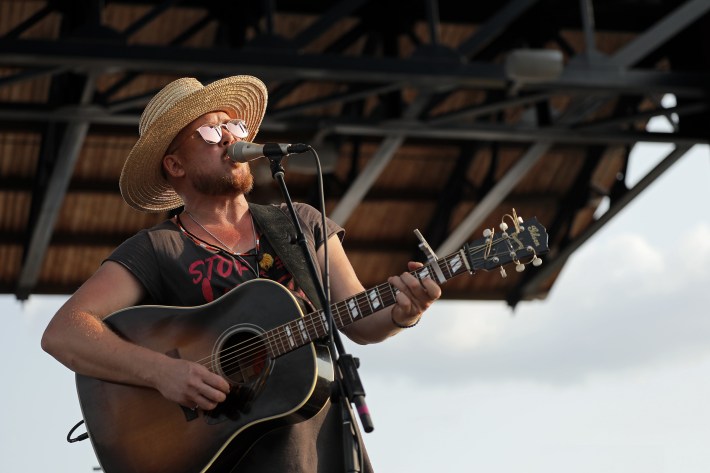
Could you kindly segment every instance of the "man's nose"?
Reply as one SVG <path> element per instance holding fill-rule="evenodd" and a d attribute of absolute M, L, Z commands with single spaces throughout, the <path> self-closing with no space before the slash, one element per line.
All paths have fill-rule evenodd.
<path fill-rule="evenodd" d="M 227 128 L 228 127 L 223 126 L 222 129 L 222 134 L 221 145 L 226 147 L 233 143 L 237 141 L 241 141 L 242 139 L 232 134 Z"/>

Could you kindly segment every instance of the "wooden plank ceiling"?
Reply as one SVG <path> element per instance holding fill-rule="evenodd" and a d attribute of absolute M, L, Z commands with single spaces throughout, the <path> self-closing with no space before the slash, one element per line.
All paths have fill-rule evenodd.
<path fill-rule="evenodd" d="M 522 300 L 545 297 L 567 257 L 694 144 L 708 142 L 709 1 L 703 0 L 619 0 L 615 1 L 513 0 L 498 2 L 350 0 L 336 1 L 251 1 L 232 8 L 223 2 L 180 1 L 1 0 L 0 11 L 0 291 L 24 300 L 32 294 L 70 294 L 95 270 L 105 256 L 126 237 L 165 218 L 166 214 L 145 214 L 130 209 L 120 198 L 117 182 L 124 159 L 137 137 L 137 118 L 152 94 L 176 77 L 193 76 L 206 83 L 228 75 L 253 74 L 264 80 L 270 91 L 269 107 L 258 142 L 310 143 L 322 156 L 328 214 L 347 228 L 345 245 L 366 288 L 405 268 L 408 259 L 422 259 L 413 230 L 419 228 L 440 257 L 452 252 L 515 209 L 523 217 L 535 216 L 549 230 L 551 251 L 542 266 L 503 279 L 495 272 L 460 277 L 447 283 L 444 298 L 507 300 L 512 306 Z M 676 149 L 636 187 L 628 189 L 623 180 L 631 147 L 639 141 L 673 143 Z M 298 156 L 285 160 L 286 180 L 294 200 L 317 204 L 316 181 L 310 158 Z M 276 203 L 282 199 L 264 162 L 254 162 L 258 186 L 251 200 Z M 653 116 L 665 116 L 673 126 L 672 133 L 647 133 L 645 125 Z M 674 95 L 677 105 L 664 109 L 661 98 Z M 602 202 L 610 204 L 607 213 L 597 212 Z"/>

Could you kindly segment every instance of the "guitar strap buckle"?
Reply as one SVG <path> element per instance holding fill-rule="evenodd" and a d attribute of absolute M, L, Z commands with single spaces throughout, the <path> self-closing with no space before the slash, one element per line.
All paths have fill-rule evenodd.
<path fill-rule="evenodd" d="M 420 242 L 418 246 L 426 256 L 429 266 L 433 269 L 436 276 L 439 284 L 444 284 L 447 280 L 442 271 L 439 265 L 437 256 L 433 250 L 419 230 L 415 228 L 414 232 Z"/>

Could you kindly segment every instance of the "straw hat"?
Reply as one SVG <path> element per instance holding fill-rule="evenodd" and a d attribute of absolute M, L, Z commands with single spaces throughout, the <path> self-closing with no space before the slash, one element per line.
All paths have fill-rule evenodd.
<path fill-rule="evenodd" d="M 216 111 L 224 111 L 234 117 L 245 120 L 249 134 L 244 140 L 251 142 L 258 131 L 266 109 L 268 93 L 264 84 L 255 77 L 243 75 L 225 78 L 204 86 L 194 78 L 182 78 L 169 83 L 151 99 L 141 116 L 139 124 L 139 138 L 127 158 L 120 177 L 119 186 L 124 200 L 134 208 L 149 212 L 158 212 L 173 209 L 183 205 L 183 201 L 165 179 L 162 172 L 162 159 L 174 138 L 185 126 L 204 114 Z"/>

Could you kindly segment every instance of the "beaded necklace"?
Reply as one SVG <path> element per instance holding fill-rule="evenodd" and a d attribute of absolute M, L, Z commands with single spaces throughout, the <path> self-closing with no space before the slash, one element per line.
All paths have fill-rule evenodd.
<path fill-rule="evenodd" d="M 190 219 L 215 240 L 219 245 L 212 244 L 197 236 L 185 228 L 178 214 L 176 220 L 182 233 L 190 238 L 202 247 L 209 247 L 227 254 L 231 257 L 236 257 L 254 274 L 256 278 L 259 278 L 259 272 L 247 261 L 245 257 L 254 257 L 258 269 L 260 260 L 260 240 L 256 232 L 253 218 L 250 214 L 251 219 L 252 233 L 254 245 L 254 252 L 247 252 L 243 253 L 235 252 L 232 248 L 203 226 L 189 211 L 185 210 Z"/>

